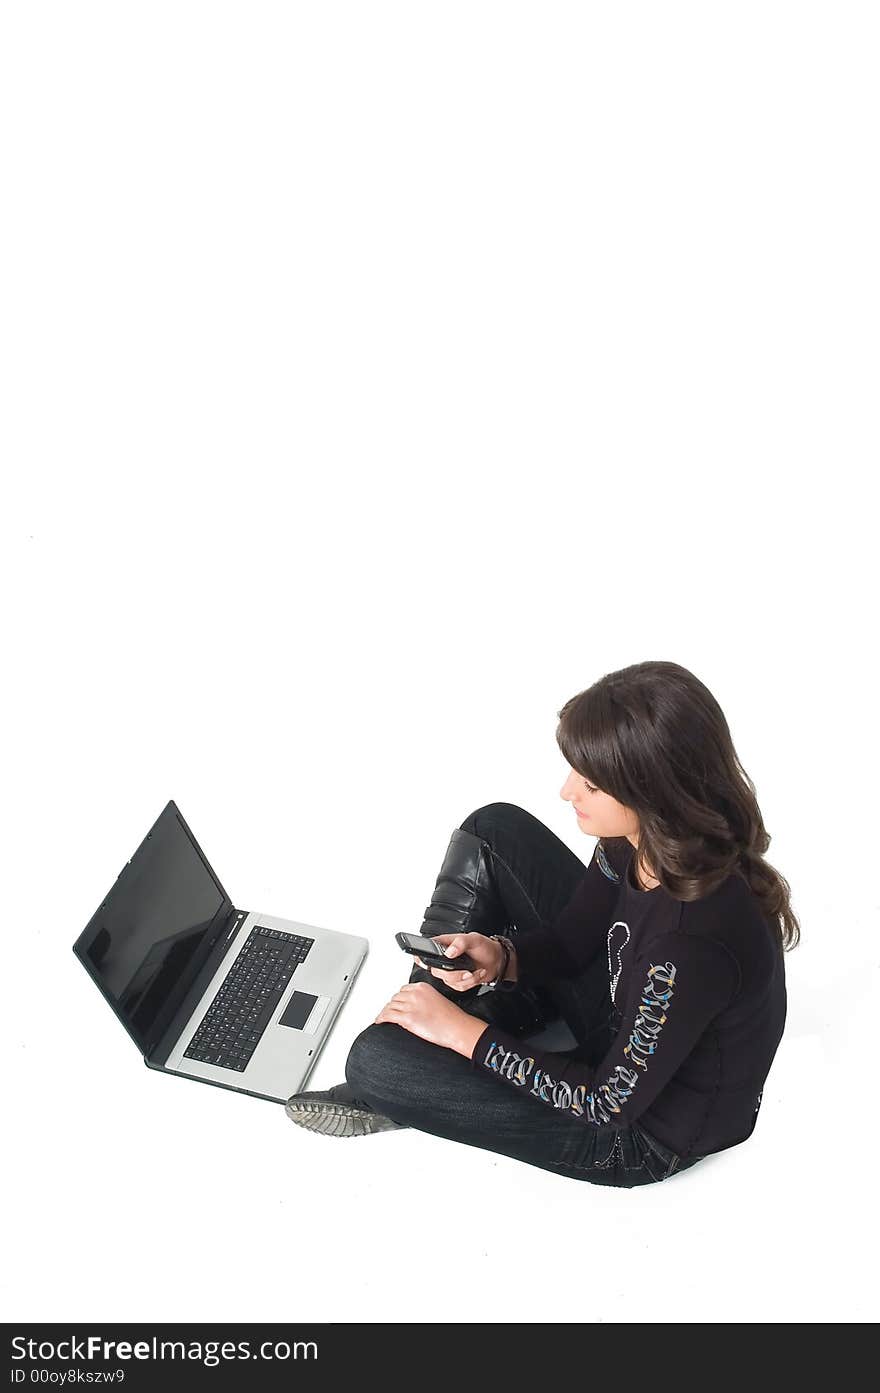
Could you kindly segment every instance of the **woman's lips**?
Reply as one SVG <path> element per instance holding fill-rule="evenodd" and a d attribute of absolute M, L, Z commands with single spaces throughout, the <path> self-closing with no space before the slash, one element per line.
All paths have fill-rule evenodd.
<path fill-rule="evenodd" d="M 576 814 L 578 818 L 585 818 L 588 816 L 579 810 L 575 809 Z"/>

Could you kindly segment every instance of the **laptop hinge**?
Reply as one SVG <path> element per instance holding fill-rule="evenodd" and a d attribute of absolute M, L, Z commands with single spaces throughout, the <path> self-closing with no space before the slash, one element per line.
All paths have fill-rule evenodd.
<path fill-rule="evenodd" d="M 229 910 L 218 922 L 218 928 L 203 947 L 195 966 L 195 976 L 188 972 L 186 981 L 172 996 L 157 1021 L 155 1031 L 144 1057 L 149 1063 L 164 1065 L 183 1029 L 226 953 L 236 932 L 247 916 L 247 912 L 230 906 Z"/>

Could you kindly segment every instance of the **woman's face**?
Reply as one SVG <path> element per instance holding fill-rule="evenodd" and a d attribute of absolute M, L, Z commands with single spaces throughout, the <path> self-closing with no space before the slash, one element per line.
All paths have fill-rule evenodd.
<path fill-rule="evenodd" d="M 572 805 L 578 815 L 578 826 L 584 834 L 596 837 L 626 837 L 637 846 L 639 825 L 636 814 L 609 795 L 591 785 L 583 776 L 570 768 L 569 774 L 560 792 L 560 796 Z"/>

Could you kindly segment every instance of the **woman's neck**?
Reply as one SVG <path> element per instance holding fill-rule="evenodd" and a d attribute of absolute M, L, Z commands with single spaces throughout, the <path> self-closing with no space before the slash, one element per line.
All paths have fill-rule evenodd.
<path fill-rule="evenodd" d="M 635 887 L 644 891 L 649 891 L 657 887 L 660 883 L 658 879 L 641 870 L 638 865 L 638 858 L 635 854 L 631 859 L 630 865 L 631 869 L 632 880 Z"/>

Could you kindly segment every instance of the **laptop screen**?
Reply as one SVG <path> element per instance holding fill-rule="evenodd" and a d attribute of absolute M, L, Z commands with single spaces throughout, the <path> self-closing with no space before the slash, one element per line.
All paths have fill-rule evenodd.
<path fill-rule="evenodd" d="M 74 948 L 112 1003 L 127 1029 L 145 1053 L 155 1034 L 155 1027 L 171 994 L 195 959 L 221 909 L 230 902 L 173 803 L 169 803 L 125 869 Z"/>

